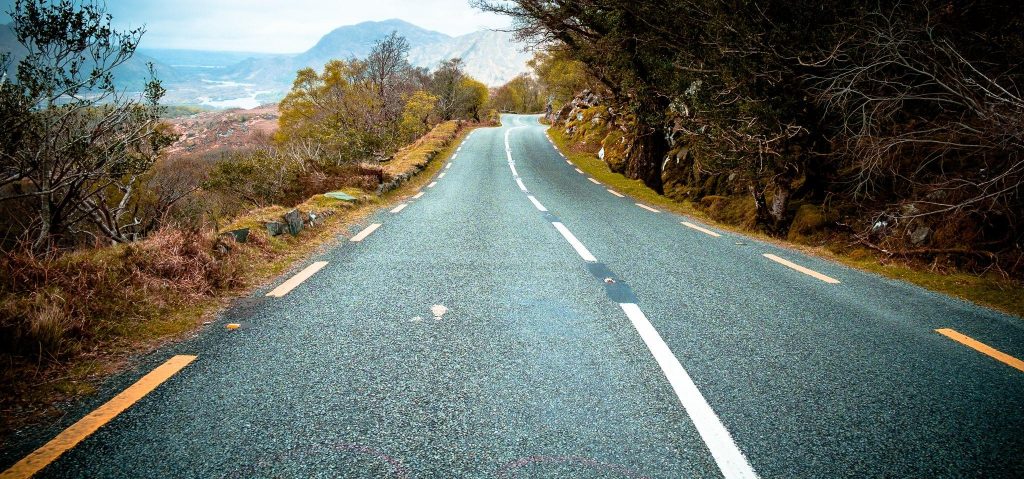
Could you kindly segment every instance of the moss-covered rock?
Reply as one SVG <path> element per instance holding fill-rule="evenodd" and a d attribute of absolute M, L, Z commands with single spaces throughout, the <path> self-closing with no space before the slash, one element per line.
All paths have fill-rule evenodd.
<path fill-rule="evenodd" d="M 627 152 L 626 142 L 623 133 L 617 129 L 612 129 L 604 138 L 601 142 L 601 146 L 604 152 L 603 159 L 611 171 L 616 172 L 622 172 L 625 168 L 625 163 Z"/>
<path fill-rule="evenodd" d="M 829 220 L 825 211 L 819 206 L 811 204 L 802 204 L 798 208 L 790 225 L 787 239 L 795 242 L 806 243 L 810 241 L 829 224 Z"/>

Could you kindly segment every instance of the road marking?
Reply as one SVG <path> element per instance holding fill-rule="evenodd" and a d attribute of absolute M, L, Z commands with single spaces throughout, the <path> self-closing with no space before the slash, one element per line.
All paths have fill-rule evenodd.
<path fill-rule="evenodd" d="M 718 233 L 702 227 L 695 224 L 683 221 L 681 224 L 687 227 L 701 232 L 714 237 L 719 237 L 722 236 Z"/>
<path fill-rule="evenodd" d="M 649 349 L 664 373 L 681 403 L 713 456 L 724 477 L 728 479 L 739 478 L 754 478 L 758 477 L 743 454 L 733 440 L 730 434 L 710 406 L 679 361 L 639 307 L 633 303 L 619 303 L 621 307 Z"/>
<path fill-rule="evenodd" d="M 514 176 L 518 176 L 518 173 L 514 163 L 509 163 L 509 166 Z"/>
<path fill-rule="evenodd" d="M 635 203 L 637 206 L 644 209 L 654 213 L 659 213 L 660 211 L 651 207 L 645 205 L 640 203 Z"/>
<path fill-rule="evenodd" d="M 571 161 L 568 160 L 568 158 L 565 162 L 570 165 L 572 165 Z"/>
<path fill-rule="evenodd" d="M 593 178 L 588 177 L 588 180 L 595 184 L 600 185 L 601 183 L 597 180 Z"/>
<path fill-rule="evenodd" d="M 460 146 L 457 148 L 456 153 L 460 152 L 462 148 L 462 147 L 461 143 Z"/>
<path fill-rule="evenodd" d="M 455 153 L 455 155 L 454 153 L 450 159 L 451 160 L 457 159 L 456 158 L 458 154 L 459 153 Z"/>
<path fill-rule="evenodd" d="M 104 425 L 137 402 L 197 358 L 196 356 L 186 355 L 175 355 L 110 400 L 63 431 L 47 443 L 34 451 L 2 473 L 0 479 L 28 478 L 41 470 L 54 461 L 65 452 L 73 448 Z"/>
<path fill-rule="evenodd" d="M 452 165 L 451 163 L 448 163 L 445 168 L 445 169 L 449 169 Z"/>
<path fill-rule="evenodd" d="M 443 172 L 439 175 L 438 175 L 437 179 L 439 180 L 443 178 L 446 174 L 447 173 Z"/>
<path fill-rule="evenodd" d="M 408 206 L 408 203 L 404 203 L 399 205 L 390 211 L 392 214 L 398 213 Z"/>
<path fill-rule="evenodd" d="M 589 251 L 561 222 L 552 222 L 553 225 L 571 245 L 583 260 L 590 262 L 597 262 L 596 258 Z"/>
<path fill-rule="evenodd" d="M 527 190 L 524 184 L 521 179 L 521 178 L 516 177 L 515 180 L 519 187 L 523 192 L 526 192 Z"/>
<path fill-rule="evenodd" d="M 417 199 L 423 196 L 424 194 L 424 192 L 420 191 L 422 192 L 419 192 L 411 198 L 416 199 Z"/>
<path fill-rule="evenodd" d="M 765 253 L 763 256 L 778 263 L 803 273 L 830 284 L 839 284 L 840 281 L 802 266 L 799 265 L 772 254 Z"/>
<path fill-rule="evenodd" d="M 287 280 L 283 283 L 265 295 L 269 297 L 282 297 L 328 264 L 327 262 L 319 261 L 311 264 L 292 277 Z"/>
<path fill-rule="evenodd" d="M 943 328 L 934 330 L 938 333 L 988 356 L 993 358 L 1020 371 L 1024 372 L 1024 361 L 1009 355 L 956 331 L 948 328 Z"/>
<path fill-rule="evenodd" d="M 437 183 L 438 182 L 434 181 L 427 185 L 427 188 L 433 188 Z"/>
<path fill-rule="evenodd" d="M 530 200 L 539 211 L 543 212 L 547 212 L 548 210 L 532 195 L 528 195 L 529 200 Z"/>
<path fill-rule="evenodd" d="M 349 239 L 352 242 L 360 242 L 371 234 L 381 226 L 381 224 L 374 223 L 369 226 L 356 235 Z"/>
<path fill-rule="evenodd" d="M 563 153 L 559 151 L 558 153 L 561 157 L 566 158 L 566 157 Z"/>
<path fill-rule="evenodd" d="M 626 196 L 624 195 L 623 195 L 611 189 L 607 189 L 608 192 L 616 196 L 622 198 Z"/>
<path fill-rule="evenodd" d="M 584 174 L 584 172 L 578 168 L 574 168 L 575 170 L 576 171 L 581 174 Z"/>

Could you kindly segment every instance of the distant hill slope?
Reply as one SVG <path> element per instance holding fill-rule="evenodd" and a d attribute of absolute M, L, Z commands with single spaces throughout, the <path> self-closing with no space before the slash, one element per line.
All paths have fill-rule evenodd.
<path fill-rule="evenodd" d="M 523 52 L 523 45 L 516 42 L 511 33 L 498 31 L 483 30 L 452 38 L 442 42 L 426 45 L 414 45 L 410 52 L 410 63 L 417 66 L 433 68 L 441 61 L 455 57 L 463 58 L 467 72 L 476 79 L 491 86 L 500 86 L 520 74 L 529 71 L 526 64 L 532 57 L 532 52 Z"/>

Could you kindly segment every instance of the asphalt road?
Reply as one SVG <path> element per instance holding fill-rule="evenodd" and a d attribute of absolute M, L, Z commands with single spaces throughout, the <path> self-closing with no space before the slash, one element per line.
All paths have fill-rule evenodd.
<path fill-rule="evenodd" d="M 383 210 L 351 233 L 373 223 L 381 225 L 359 242 L 346 241 L 308 261 L 328 264 L 281 298 L 264 296 L 305 264 L 233 307 L 196 338 L 156 352 L 52 428 L 26 433 L 22 444 L 3 452 L 3 465 L 10 465 L 174 354 L 196 355 L 197 359 L 40 472 L 39 477 L 414 477 L 1024 477 L 1024 373 L 934 331 L 951 328 L 1017 358 L 1024 358 L 1023 321 L 943 296 L 731 233 L 669 213 L 649 211 L 591 181 L 563 160 L 533 116 L 504 116 L 502 127 L 474 131 L 433 187 L 399 211 Z M 771 253 L 839 281 L 831 284 L 764 257 Z M 717 237 L 681 224 L 684 220 L 717 232 Z M 231 321 L 242 324 L 235 332 L 223 329 Z"/>

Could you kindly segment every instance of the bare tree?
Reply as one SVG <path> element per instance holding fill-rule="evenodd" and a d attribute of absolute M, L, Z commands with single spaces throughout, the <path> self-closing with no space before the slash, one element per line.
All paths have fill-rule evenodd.
<path fill-rule="evenodd" d="M 150 65 L 150 78 L 140 98 L 129 97 L 115 86 L 113 71 L 132 57 L 144 30 L 140 28 L 123 31 L 114 30 L 104 5 L 94 2 L 78 6 L 71 1 L 18 0 L 10 13 L 16 37 L 27 53 L 18 63 L 15 79 L 1 84 L 3 105 L 1 122 L 14 141 L 2 150 L 2 183 L 13 187 L 4 189 L 0 201 L 30 197 L 36 201 L 33 248 L 44 249 L 61 237 L 85 231 L 82 224 L 91 224 L 104 236 L 116 242 L 130 241 L 140 220 L 130 214 L 139 176 L 151 167 L 160 149 L 172 142 L 171 136 L 157 132 L 159 99 L 165 94 Z"/>

